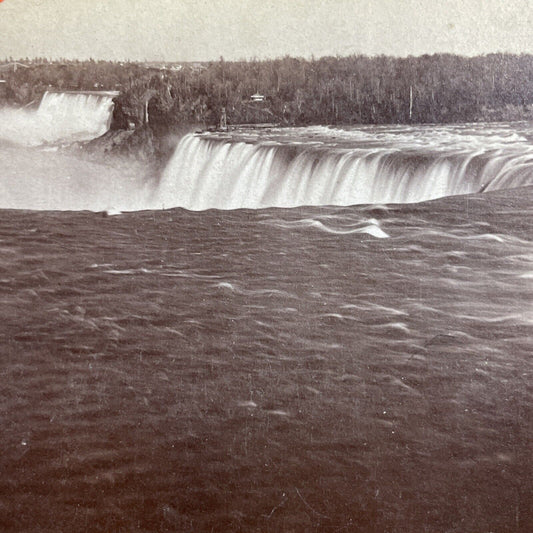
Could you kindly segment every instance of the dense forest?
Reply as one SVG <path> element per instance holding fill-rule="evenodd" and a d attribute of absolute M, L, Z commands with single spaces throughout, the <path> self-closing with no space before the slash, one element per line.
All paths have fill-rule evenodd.
<path fill-rule="evenodd" d="M 160 64 L 94 61 L 6 60 L 0 67 L 0 104 L 25 106 L 36 105 L 46 90 L 117 90 L 121 93 L 116 99 L 115 128 L 148 123 L 152 129 L 170 130 L 184 124 L 219 124 L 222 110 L 226 110 L 228 124 L 270 122 L 290 125 L 319 124 L 443 123 L 488 120 L 510 120 L 533 119 L 533 55 L 493 54 L 471 58 L 445 54 L 405 58 L 353 56 L 345 57 L 327 57 L 309 60 L 287 57 L 271 60 L 230 61 L 220 60 L 207 63 L 186 63 Z M 263 101 L 251 101 L 253 93 L 264 96 Z"/>

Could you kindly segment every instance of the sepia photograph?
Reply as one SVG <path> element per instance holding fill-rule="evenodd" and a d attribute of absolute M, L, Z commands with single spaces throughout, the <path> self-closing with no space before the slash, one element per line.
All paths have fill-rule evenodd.
<path fill-rule="evenodd" d="M 526 533 L 533 531 L 533 0 L 0 0 L 0 532 L 13 533 Z"/>

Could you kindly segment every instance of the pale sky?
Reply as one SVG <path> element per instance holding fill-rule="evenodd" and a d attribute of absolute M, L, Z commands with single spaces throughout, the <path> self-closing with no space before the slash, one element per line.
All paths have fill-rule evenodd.
<path fill-rule="evenodd" d="M 0 60 L 7 57 L 79 58 L 184 61 L 226 59 L 274 58 L 287 55 L 303 57 L 360 53 L 368 55 L 382 54 L 398 56 L 419 55 L 426 53 L 447 52 L 471 56 L 491 52 L 533 53 L 533 0 L 192 0 L 0 0 Z"/>

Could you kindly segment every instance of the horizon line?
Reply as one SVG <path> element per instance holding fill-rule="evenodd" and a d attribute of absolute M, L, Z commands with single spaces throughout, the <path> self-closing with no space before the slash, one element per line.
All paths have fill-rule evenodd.
<path fill-rule="evenodd" d="M 116 59 L 97 57 L 60 57 L 34 56 L 19 57 L 15 58 L 11 56 L 0 61 L 3 64 L 41 60 L 45 60 L 51 62 L 88 62 L 93 61 L 115 63 L 159 63 L 163 64 L 210 63 L 214 63 L 222 61 L 230 63 L 255 62 L 262 62 L 275 61 L 289 58 L 308 61 L 318 61 L 324 59 L 345 59 L 354 57 L 377 58 L 382 58 L 403 59 L 440 56 L 451 56 L 469 59 L 479 58 L 494 55 L 521 56 L 533 56 L 533 52 L 488 51 L 482 53 L 466 54 L 451 52 L 427 52 L 418 54 L 400 55 L 377 53 L 372 54 L 355 52 L 347 54 L 327 54 L 319 56 L 312 55 L 308 56 L 292 55 L 289 53 L 279 56 L 263 57 L 252 56 L 247 58 L 231 59 L 227 59 L 222 55 L 217 58 L 209 59 L 189 59 L 183 60 L 177 59 L 173 60 L 169 59 L 138 59 L 126 58 Z"/>

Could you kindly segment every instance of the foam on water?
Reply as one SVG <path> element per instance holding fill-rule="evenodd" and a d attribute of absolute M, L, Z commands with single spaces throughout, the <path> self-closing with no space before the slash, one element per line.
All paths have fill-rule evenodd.
<path fill-rule="evenodd" d="M 329 226 L 325 224 L 320 220 L 314 219 L 303 219 L 291 221 L 275 220 L 264 222 L 285 229 L 313 228 L 326 233 L 341 235 L 347 235 L 357 233 L 365 233 L 377 238 L 388 238 L 389 236 L 381 229 L 377 220 L 373 219 L 362 219 L 356 223 L 344 224 L 337 227 Z M 331 217 L 323 217 L 326 218 L 333 218 Z"/>

